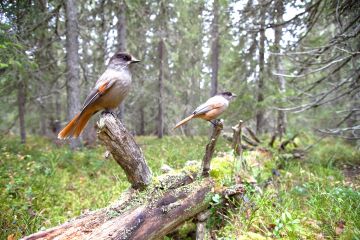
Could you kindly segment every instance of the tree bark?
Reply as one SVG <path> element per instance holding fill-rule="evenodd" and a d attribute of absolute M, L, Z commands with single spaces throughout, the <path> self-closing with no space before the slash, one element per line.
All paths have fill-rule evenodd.
<path fill-rule="evenodd" d="M 211 80 L 211 96 L 213 96 L 217 94 L 218 88 L 218 81 L 219 59 L 219 50 L 220 46 L 219 41 L 219 0 L 214 0 L 213 4 L 212 15 L 213 13 L 213 18 L 211 28 L 211 67 L 212 71 Z"/>
<path fill-rule="evenodd" d="M 79 54 L 78 31 L 77 9 L 77 5 L 75 0 L 65 0 L 66 14 L 66 77 L 67 99 L 67 116 L 68 120 L 72 119 L 75 115 L 80 110 L 81 106 L 79 97 L 80 95 L 80 83 L 79 70 L 80 66 L 79 61 Z M 81 144 L 79 139 L 71 139 L 70 144 L 72 148 L 78 147 Z"/>
<path fill-rule="evenodd" d="M 264 4 L 261 8 L 260 24 L 260 28 L 259 35 L 260 33 L 259 46 L 259 74 L 257 88 L 257 103 L 256 124 L 256 132 L 257 134 L 261 134 L 263 130 L 264 118 L 264 110 L 263 106 L 264 96 L 264 82 L 265 68 L 264 70 L 265 64 L 265 31 L 265 17 L 266 11 L 265 6 Z"/>
<path fill-rule="evenodd" d="M 19 119 L 20 135 L 21 142 L 22 144 L 26 143 L 26 134 L 25 119 L 26 99 L 26 85 L 23 79 L 22 78 L 21 74 L 18 74 L 19 81 L 18 84 L 17 98 L 18 108 Z"/>
<path fill-rule="evenodd" d="M 126 6 L 124 0 L 122 0 L 119 4 L 118 16 L 117 29 L 117 47 L 118 51 L 122 51 L 125 52 L 127 48 L 126 35 L 127 26 L 126 23 Z M 124 119 L 125 109 L 125 105 L 124 100 L 120 105 L 118 109 L 118 113 L 117 116 L 122 120 Z"/>
<path fill-rule="evenodd" d="M 238 156 L 242 155 L 242 126 L 243 122 L 241 119 L 238 124 L 232 127 L 233 132 L 232 147 L 234 149 L 234 153 Z"/>
<path fill-rule="evenodd" d="M 207 177 L 209 176 L 210 166 L 212 157 L 215 150 L 216 143 L 219 136 L 223 128 L 223 123 L 219 121 L 216 126 L 214 126 L 212 134 L 209 142 L 206 146 L 206 149 L 205 154 L 203 158 L 202 165 L 202 176 Z"/>
<path fill-rule="evenodd" d="M 282 37 L 282 25 L 280 25 L 283 21 L 284 6 L 282 0 L 277 0 L 275 3 L 275 8 L 276 14 L 275 12 L 276 23 L 279 24 L 276 28 L 275 26 L 275 37 L 274 42 L 275 48 L 275 52 L 280 53 L 281 46 L 280 42 Z M 283 69 L 281 61 L 281 56 L 279 55 L 275 55 L 275 57 L 274 61 L 276 72 L 280 74 L 277 76 L 278 80 L 279 88 L 280 98 L 284 97 L 283 95 L 285 94 L 286 88 L 286 84 L 285 79 L 281 74 L 283 73 Z M 285 111 L 282 111 L 278 110 L 277 121 L 277 130 L 280 140 L 281 140 L 283 136 L 286 132 L 286 115 Z M 283 104 L 280 104 L 281 108 Z M 282 99 L 281 102 L 283 102 Z"/>
<path fill-rule="evenodd" d="M 151 181 L 152 175 L 141 150 L 130 133 L 128 132 L 119 120 L 114 118 L 111 114 L 106 114 L 102 116 L 98 124 L 99 131 L 98 136 L 107 148 L 112 154 L 114 158 L 117 162 L 124 170 L 127 177 L 133 188 L 138 189 L 143 189 L 148 186 Z"/>
<path fill-rule="evenodd" d="M 164 40 L 166 32 L 165 33 L 166 29 L 164 21 L 165 21 L 166 9 L 165 3 L 162 0 L 160 3 L 160 20 L 162 25 L 160 27 L 160 39 L 158 45 L 159 68 L 158 87 L 158 106 L 157 127 L 157 134 L 158 138 L 162 138 L 164 133 L 164 119 L 163 102 L 164 86 L 164 82 L 165 60 L 165 40 Z"/>
<path fill-rule="evenodd" d="M 185 170 L 180 173 L 174 174 L 167 174 L 159 177 L 157 183 L 151 188 L 147 190 L 145 194 L 137 191 L 129 191 L 122 196 L 121 200 L 106 208 L 91 212 L 72 220 L 59 226 L 33 234 L 24 238 L 25 240 L 46 239 L 148 239 L 160 239 L 174 230 L 177 226 L 194 217 L 199 213 L 205 210 L 210 204 L 210 198 L 208 196 L 211 192 L 214 184 L 210 179 L 206 179 L 194 181 L 196 175 Z"/>

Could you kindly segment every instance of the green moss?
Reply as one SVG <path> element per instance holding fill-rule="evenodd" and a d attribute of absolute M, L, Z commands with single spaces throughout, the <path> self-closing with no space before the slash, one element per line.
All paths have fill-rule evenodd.
<path fill-rule="evenodd" d="M 227 185 L 231 184 L 233 176 L 234 162 L 233 164 L 234 159 L 235 158 L 230 155 L 226 155 L 225 157 L 217 157 L 213 158 L 211 162 L 211 166 L 210 175 L 215 182 L 216 186 L 220 186 Z"/>

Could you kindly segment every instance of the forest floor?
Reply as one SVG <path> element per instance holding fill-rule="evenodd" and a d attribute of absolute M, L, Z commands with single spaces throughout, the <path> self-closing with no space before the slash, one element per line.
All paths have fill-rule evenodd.
<path fill-rule="evenodd" d="M 294 158 L 291 153 L 293 146 L 286 152 L 280 152 L 274 149 L 251 151 L 244 152 L 243 158 L 248 164 L 247 170 L 240 170 L 241 179 L 245 184 L 247 190 L 242 202 L 237 202 L 230 208 L 224 209 L 221 200 L 214 198 L 211 209 L 212 214 L 206 225 L 211 229 L 211 235 L 219 239 L 360 239 L 360 152 L 339 140 L 328 138 L 317 144 L 302 159 Z M 14 239 L 61 223 L 84 212 L 104 207 L 117 199 L 122 191 L 130 187 L 123 172 L 111 158 L 105 159 L 104 155 L 105 149 L 101 146 L 72 151 L 65 146 L 56 146 L 46 139 L 37 137 L 29 137 L 27 145 L 21 145 L 17 138 L 9 136 L 0 140 L 0 213 L 0 239 Z M 143 150 L 148 163 L 155 175 L 161 174 L 161 166 L 166 164 L 174 168 L 182 168 L 187 161 L 201 161 L 207 137 L 165 137 L 160 140 L 154 137 L 138 137 L 137 141 Z M 217 165 L 219 159 L 228 161 L 231 165 L 224 165 L 224 172 L 211 172 L 212 177 L 220 178 L 224 185 L 234 184 L 234 171 L 228 167 L 233 165 L 234 157 L 229 144 L 221 138 L 216 147 L 216 156 L 212 162 Z M 193 239 L 195 223 L 189 222 L 165 239 Z M 300 148 L 316 142 L 316 138 L 302 135 L 296 142 Z"/>

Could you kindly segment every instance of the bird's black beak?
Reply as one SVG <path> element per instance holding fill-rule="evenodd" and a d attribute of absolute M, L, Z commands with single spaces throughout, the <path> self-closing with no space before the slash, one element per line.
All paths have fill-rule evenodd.
<path fill-rule="evenodd" d="M 131 63 L 137 63 L 141 61 L 142 60 L 135 59 L 137 58 L 132 57 Z"/>

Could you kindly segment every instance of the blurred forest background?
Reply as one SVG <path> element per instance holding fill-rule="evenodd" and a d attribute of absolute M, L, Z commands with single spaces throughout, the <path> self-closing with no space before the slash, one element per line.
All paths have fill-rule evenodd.
<path fill-rule="evenodd" d="M 104 70 L 110 57 L 117 50 L 127 51 L 142 61 L 132 66 L 133 82 L 130 93 L 116 113 L 136 138 L 155 176 L 160 175 L 164 164 L 176 169 L 184 167 L 189 160 L 201 161 L 211 124 L 195 119 L 177 131 L 172 130 L 176 123 L 217 92 L 230 91 L 238 95 L 221 117 L 225 120 L 224 132 L 231 135 L 231 127 L 243 120 L 243 126 L 252 129 L 260 140 L 244 151 L 242 156 L 249 165 L 241 174 L 247 187 L 246 200 L 240 207 L 224 209 L 220 207 L 222 199 L 213 199 L 211 206 L 212 215 L 208 222 L 215 239 L 360 239 L 360 147 L 360 0 L 183 0 L 23 0 L 17 1 L 1 0 L 0 7 L 0 238 L 12 240 L 61 223 L 86 211 L 105 207 L 129 187 L 126 177 L 114 161 L 104 159 L 105 148 L 96 143 L 95 123 L 99 118 L 94 116 L 80 139 L 71 142 L 71 147 L 86 146 L 75 150 L 55 138 L 59 131 L 80 109 L 87 94 Z M 223 186 L 234 185 L 234 163 L 237 156 L 225 138 L 220 137 L 210 175 Z M 168 239 L 193 239 L 194 223 L 190 221 Z M 288 141 L 288 145 L 282 148 L 283 141 Z"/>
<path fill-rule="evenodd" d="M 355 140 L 360 136 L 359 124 L 360 104 L 359 96 L 360 2 L 355 0 L 340 1 L 334 0 L 302 1 L 289 0 L 245 1 L 113 1 L 109 0 L 89 1 L 1 1 L 0 78 L 1 103 L 0 116 L 0 130 L 2 134 L 19 133 L 24 143 L 28 134 L 55 137 L 60 127 L 80 109 L 84 99 L 104 69 L 110 56 L 117 50 L 127 51 L 143 61 L 132 68 L 134 83 L 131 92 L 119 112 L 127 127 L 137 135 L 155 134 L 159 137 L 170 134 L 200 135 L 205 133 L 208 126 L 200 121 L 194 121 L 176 133 L 171 130 L 177 121 L 191 113 L 193 109 L 212 95 L 225 90 L 234 92 L 239 96 L 224 116 L 229 127 L 241 119 L 253 126 L 257 133 L 276 133 L 280 135 L 293 130 L 316 130 Z M 96 139 L 93 122 L 84 133 L 84 141 L 91 143 Z"/>

